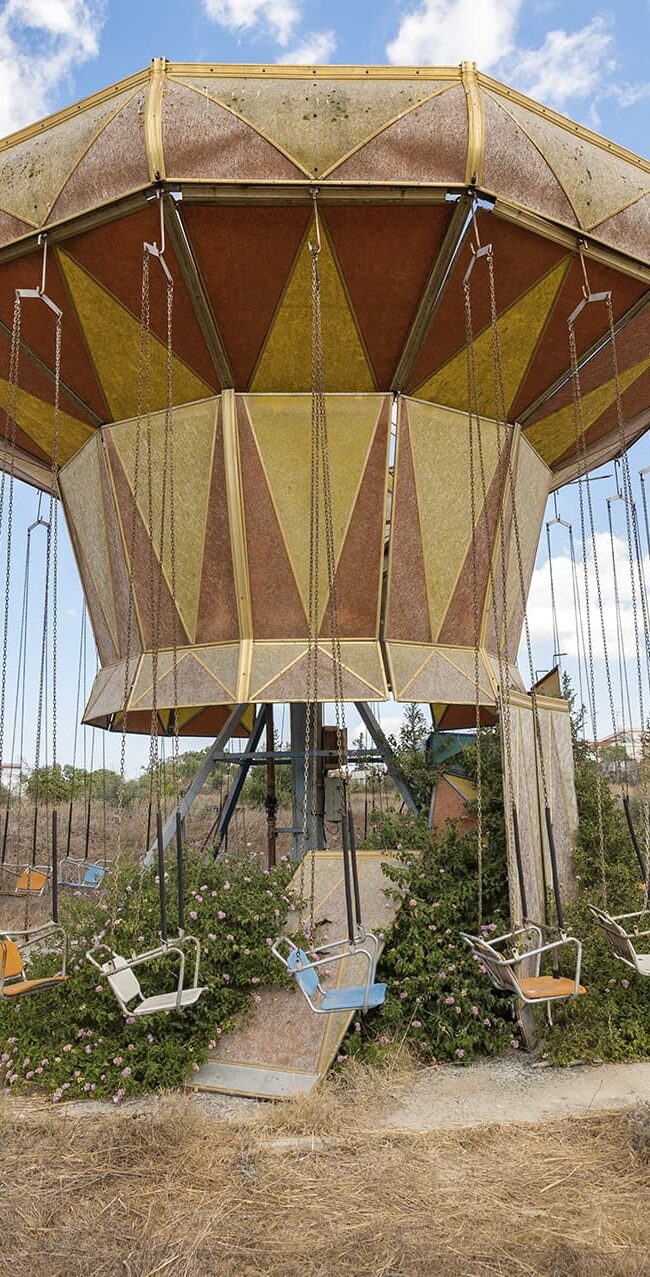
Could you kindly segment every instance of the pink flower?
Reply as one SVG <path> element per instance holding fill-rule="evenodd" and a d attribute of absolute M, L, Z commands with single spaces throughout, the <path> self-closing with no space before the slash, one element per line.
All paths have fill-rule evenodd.
<path fill-rule="evenodd" d="M 193 1062 L 192 1067 L 193 1071 L 194 1071 L 198 1072 L 200 1068 L 199 1064 L 195 1062 Z"/>
<path fill-rule="evenodd" d="M 465 1054 L 464 1050 L 460 1048 L 457 1048 L 455 1052 L 456 1058 L 460 1059 L 464 1058 Z"/>
<path fill-rule="evenodd" d="M 483 1025 L 488 1028 L 492 1028 L 492 1023 L 490 1019 L 486 1017 L 483 1021 Z"/>
<path fill-rule="evenodd" d="M 626 989 L 629 988 L 629 981 L 625 979 L 624 978 L 621 982 L 622 987 Z"/>
<path fill-rule="evenodd" d="M 122 1076 L 126 1078 L 127 1078 L 131 1075 L 132 1071 L 130 1067 L 126 1066 L 126 1067 L 122 1069 Z"/>
<path fill-rule="evenodd" d="M 121 1056 L 115 1056 L 112 1061 L 114 1065 L 118 1066 L 123 1064 L 123 1057 Z"/>
<path fill-rule="evenodd" d="M 448 995 L 445 999 L 445 1004 L 449 1006 L 451 1006 L 455 1004 L 455 999 L 453 995 Z"/>
<path fill-rule="evenodd" d="M 253 999 L 256 1004 L 260 1004 L 262 1000 L 261 995 L 257 994 L 253 994 Z"/>
<path fill-rule="evenodd" d="M 517 1049 L 518 1049 L 520 1044 L 518 1039 L 516 1038 L 511 1038 L 510 1043 L 511 1047 L 516 1050 Z"/>
<path fill-rule="evenodd" d="M 192 920 L 196 920 L 198 917 L 197 911 L 193 910 L 189 910 L 189 916 Z"/>
<path fill-rule="evenodd" d="M 418 1029 L 422 1027 L 421 1022 L 420 1020 L 415 1019 L 411 1021 L 411 1027 Z"/>
<path fill-rule="evenodd" d="M 228 934 L 227 934 L 226 938 L 228 942 L 234 942 L 234 935 L 230 933 Z"/>
<path fill-rule="evenodd" d="M 226 983 L 231 981 L 230 980 L 231 978 L 229 973 L 222 973 L 222 978 Z"/>
<path fill-rule="evenodd" d="M 412 909 L 413 908 L 417 907 L 417 903 L 418 903 L 417 899 L 413 898 L 412 897 L 409 901 L 409 905 Z"/>
<path fill-rule="evenodd" d="M 254 985 L 256 985 L 260 983 L 260 978 L 258 977 L 252 977 L 250 982 Z"/>
<path fill-rule="evenodd" d="M 223 920 L 226 918 L 226 914 L 223 910 L 219 910 L 217 916 L 219 920 Z"/>
<path fill-rule="evenodd" d="M 472 1006 L 470 1009 L 471 1014 L 475 1019 L 479 1014 L 479 1008 L 476 1006 Z"/>

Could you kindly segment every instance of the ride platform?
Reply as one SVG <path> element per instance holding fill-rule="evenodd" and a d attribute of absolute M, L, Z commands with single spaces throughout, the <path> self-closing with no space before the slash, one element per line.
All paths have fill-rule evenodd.
<path fill-rule="evenodd" d="M 328 1070 L 352 1021 L 360 1012 L 313 1014 L 293 981 L 285 988 L 262 988 L 252 1016 L 239 1029 L 221 1038 L 192 1082 L 194 1089 L 276 1100 L 311 1090 Z M 309 897 L 313 865 L 316 936 L 319 945 L 346 935 L 342 851 L 330 850 L 309 853 L 304 862 L 304 880 L 299 868 L 291 883 L 296 892 Z M 360 850 L 356 853 L 365 927 L 381 937 L 394 919 L 398 904 L 385 894 L 390 884 L 381 867 L 396 858 L 397 852 Z M 349 957 L 330 967 L 330 988 L 364 983 L 365 958 Z M 298 918 L 291 914 L 286 927 L 288 935 L 299 928 Z"/>

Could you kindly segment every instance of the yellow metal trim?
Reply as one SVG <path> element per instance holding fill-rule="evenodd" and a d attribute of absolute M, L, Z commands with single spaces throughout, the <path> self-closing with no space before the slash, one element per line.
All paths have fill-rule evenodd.
<path fill-rule="evenodd" d="M 253 630 L 251 592 L 247 552 L 242 483 L 237 424 L 236 399 L 234 390 L 228 388 L 222 392 L 222 430 L 227 504 L 240 639 L 238 675 L 235 699 L 237 703 L 247 702 L 252 660 Z"/>
<path fill-rule="evenodd" d="M 33 137 L 38 135 L 99 104 L 130 88 L 146 84 L 151 72 L 146 69 L 136 73 L 85 98 L 79 102 L 50 115 L 11 134 L 0 140 L 0 153 Z"/>
<path fill-rule="evenodd" d="M 481 184 L 483 172 L 485 131 L 483 103 L 479 87 L 476 64 L 465 60 L 461 65 L 461 77 L 466 96 L 468 117 L 468 143 L 465 178 L 468 184 Z"/>
<path fill-rule="evenodd" d="M 149 175 L 152 182 L 166 178 L 162 128 L 162 107 L 167 64 L 165 58 L 157 58 L 152 61 L 149 83 L 146 95 L 144 123 L 145 139 L 145 148 L 149 170 Z"/>
<path fill-rule="evenodd" d="M 541 104 L 484 73 L 476 71 L 477 82 L 480 87 L 491 90 L 555 124 L 570 133 L 650 173 L 650 161 L 638 155 L 615 142 L 609 140 L 554 110 Z"/>
<path fill-rule="evenodd" d="M 257 78 L 270 79 L 385 79 L 460 80 L 459 66 L 437 67 L 406 66 L 400 67 L 381 65 L 366 66 L 362 65 L 305 65 L 293 66 L 281 64 L 249 64 L 185 63 L 167 62 L 168 73 L 176 77 L 187 76 L 253 79 Z"/>

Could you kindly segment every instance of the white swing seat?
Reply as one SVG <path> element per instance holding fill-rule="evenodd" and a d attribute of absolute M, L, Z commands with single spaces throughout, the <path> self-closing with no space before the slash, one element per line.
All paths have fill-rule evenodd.
<path fill-rule="evenodd" d="M 100 886 L 106 872 L 105 867 L 71 857 L 66 857 L 63 861 L 60 868 L 60 886 L 78 889 L 85 888 L 96 888 Z"/>
<path fill-rule="evenodd" d="M 386 998 L 387 984 L 373 982 L 378 947 L 376 937 L 364 932 L 363 940 L 373 944 L 373 950 L 351 945 L 347 942 L 334 942 L 315 950 L 316 955 L 337 948 L 345 951 L 311 960 L 305 951 L 287 937 L 280 937 L 272 947 L 272 952 L 283 964 L 292 975 L 311 1010 L 317 1014 L 330 1014 L 338 1012 L 364 1012 L 381 1006 Z M 329 990 L 322 989 L 318 973 L 320 968 L 356 956 L 364 956 L 369 964 L 366 984 L 357 986 L 343 986 Z M 280 945 L 287 945 L 288 952 L 285 957 L 279 950 Z"/>
<path fill-rule="evenodd" d="M 650 935 L 650 930 L 640 930 L 634 924 L 641 920 L 650 920 L 650 912 L 646 910 L 620 915 L 611 915 L 607 911 L 589 904 L 589 909 L 598 925 L 604 933 L 609 948 L 614 957 L 623 962 L 643 977 L 650 977 L 650 953 L 638 953 L 634 943 L 638 939 L 647 940 Z"/>
<path fill-rule="evenodd" d="M 184 936 L 174 943 L 165 943 L 158 948 L 128 959 L 104 945 L 87 953 L 87 957 L 106 979 L 120 1006 L 125 1017 L 137 1017 L 183 1010 L 195 1004 L 205 989 L 197 984 L 200 958 L 200 946 L 198 940 L 190 936 Z M 133 968 L 174 954 L 179 960 L 179 975 L 176 989 L 168 993 L 158 994 L 145 997 Z M 187 943 L 194 944 L 196 955 L 192 985 L 184 988 L 185 954 L 181 946 Z M 102 950 L 110 955 L 107 961 L 99 962 L 97 955 Z"/>

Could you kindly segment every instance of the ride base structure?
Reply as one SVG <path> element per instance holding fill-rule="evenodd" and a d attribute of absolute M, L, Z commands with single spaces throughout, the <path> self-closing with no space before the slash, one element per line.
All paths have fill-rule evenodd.
<path fill-rule="evenodd" d="M 523 630 L 532 668 L 526 606 L 548 495 L 624 450 L 646 430 L 650 416 L 650 251 L 646 234 L 650 164 L 480 73 L 471 62 L 453 68 L 194 66 L 155 59 L 150 68 L 0 143 L 5 204 L 0 212 L 0 397 L 7 410 L 0 462 L 11 474 L 61 497 L 101 663 L 83 720 L 108 731 L 213 737 L 203 765 L 178 806 L 182 820 L 215 764 L 234 757 L 238 767 L 215 836 L 221 846 L 250 765 L 288 763 L 292 767 L 294 855 L 323 849 L 328 756 L 320 734 L 322 705 L 355 703 L 371 739 L 367 757 L 385 764 L 406 807 L 416 805 L 370 705 L 385 701 L 429 703 L 439 730 L 477 729 L 501 719 L 508 861 L 512 918 L 547 919 L 548 884 L 569 886 L 576 815 L 569 708 L 558 687 L 522 679 L 516 658 Z M 235 1043 L 221 1043 L 205 1074 L 246 1093 L 312 1084 L 337 1048 L 345 1016 L 300 1021 L 290 1073 L 282 1039 L 287 994 L 267 993 Z M 380 892 L 380 856 L 359 853 L 374 929 L 391 915 Z M 327 916 L 341 869 L 333 852 L 316 851 L 317 895 Z M 58 316 L 56 352 L 44 307 L 26 307 L 16 328 L 15 288 L 42 298 Z M 291 750 L 276 749 L 272 706 L 291 705 Z M 315 810 L 305 803 L 305 752 L 315 760 Z M 243 754 L 227 752 L 233 736 L 246 738 Z M 174 835 L 176 813 L 161 837 L 162 851 Z"/>

